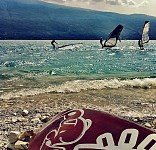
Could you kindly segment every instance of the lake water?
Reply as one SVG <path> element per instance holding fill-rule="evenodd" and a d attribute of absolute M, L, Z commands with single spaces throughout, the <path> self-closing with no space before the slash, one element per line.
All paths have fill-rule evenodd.
<path fill-rule="evenodd" d="M 0 41 L 0 98 L 8 98 L 21 95 L 28 95 L 41 93 L 48 92 L 59 92 L 63 93 L 68 92 L 79 92 L 83 90 L 93 90 L 114 88 L 119 89 L 130 88 L 139 88 L 156 89 L 156 41 L 150 41 L 148 45 L 146 45 L 145 50 L 139 50 L 137 43 L 137 41 L 125 41 L 119 42 L 115 48 L 109 49 L 102 49 L 98 41 L 74 41 L 70 40 L 66 41 L 57 41 L 59 46 L 66 44 L 82 43 L 81 45 L 65 47 L 61 49 L 55 49 L 54 51 L 51 45 L 51 41 L 46 40 L 38 41 L 12 41 Z"/>

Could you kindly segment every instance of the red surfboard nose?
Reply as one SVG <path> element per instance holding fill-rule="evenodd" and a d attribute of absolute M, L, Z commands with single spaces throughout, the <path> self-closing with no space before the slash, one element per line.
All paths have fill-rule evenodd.
<path fill-rule="evenodd" d="M 60 113 L 49 121 L 47 125 L 45 126 L 34 136 L 32 138 L 29 145 L 29 150 L 156 150 L 156 132 L 153 131 L 129 121 L 110 114 L 98 111 L 86 109 L 78 109 L 76 110 L 71 110 Z"/>

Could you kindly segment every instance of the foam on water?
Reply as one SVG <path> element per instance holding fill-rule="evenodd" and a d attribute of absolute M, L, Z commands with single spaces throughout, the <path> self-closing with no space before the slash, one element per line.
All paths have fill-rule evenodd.
<path fill-rule="evenodd" d="M 19 91 L 11 92 L 4 94 L 3 93 L 0 97 L 2 99 L 8 99 L 16 97 L 32 95 L 37 95 L 37 94 L 53 92 L 60 93 L 67 93 L 76 92 L 80 92 L 83 90 L 95 90 L 110 89 L 129 88 L 142 88 L 146 89 L 151 88 L 155 89 L 156 87 L 156 78 L 146 78 L 142 79 L 124 80 L 115 79 L 107 80 L 108 79 L 102 80 L 80 80 L 68 81 L 60 85 L 52 86 L 50 86 L 46 88 L 35 88 L 30 90 L 28 89 L 24 89 Z"/>

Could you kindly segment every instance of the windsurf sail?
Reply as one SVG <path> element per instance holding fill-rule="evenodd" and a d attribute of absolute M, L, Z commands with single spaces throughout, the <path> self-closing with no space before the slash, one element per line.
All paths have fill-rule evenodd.
<path fill-rule="evenodd" d="M 141 39 L 139 41 L 139 47 L 142 48 L 143 48 L 144 44 L 149 42 L 149 36 L 150 22 L 149 21 L 145 21 L 142 32 Z"/>
<path fill-rule="evenodd" d="M 120 34 L 123 28 L 123 26 L 119 24 L 109 35 L 105 42 L 104 41 L 103 47 L 112 47 L 116 46 L 117 42 L 119 39 Z"/>

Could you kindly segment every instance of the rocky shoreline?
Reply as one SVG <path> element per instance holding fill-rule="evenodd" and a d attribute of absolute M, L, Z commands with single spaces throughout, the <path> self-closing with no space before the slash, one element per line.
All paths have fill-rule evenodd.
<path fill-rule="evenodd" d="M 120 91 L 109 90 L 109 92 L 105 90 L 99 91 L 83 91 L 79 93 L 65 93 L 67 94 L 59 93 L 45 93 L 37 95 L 21 97 L 8 99 L 1 99 L 0 102 L 1 107 L 0 110 L 0 149 L 2 150 L 6 149 L 8 142 L 8 138 L 11 131 L 16 131 L 20 132 L 29 131 L 33 130 L 35 132 L 43 126 L 48 121 L 54 116 L 58 113 L 70 109 L 77 109 L 84 108 L 98 110 L 110 113 L 127 119 L 137 123 L 153 130 L 156 130 L 156 104 L 155 97 L 156 99 L 156 94 L 148 98 L 144 95 L 141 96 L 145 98 L 140 98 L 140 95 L 135 95 L 134 91 L 129 94 L 129 98 L 125 94 L 117 93 Z M 124 101 L 125 97 L 126 97 L 134 100 L 130 100 L 125 103 L 119 100 L 123 99 Z M 110 103 L 110 98 L 112 100 Z M 96 92 L 96 97 L 95 95 Z"/>

